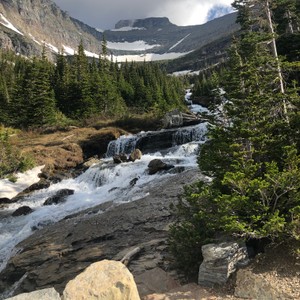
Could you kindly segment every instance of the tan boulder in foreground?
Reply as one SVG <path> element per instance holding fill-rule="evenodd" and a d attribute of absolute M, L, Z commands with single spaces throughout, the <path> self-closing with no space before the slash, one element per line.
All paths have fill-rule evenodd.
<path fill-rule="evenodd" d="M 121 262 L 104 260 L 90 265 L 87 269 L 72 280 L 68 282 L 64 291 L 63 296 L 63 300 L 81 300 L 86 299 L 93 300 L 91 299 L 106 300 L 140 300 L 137 288 L 132 275 L 126 267 Z"/>

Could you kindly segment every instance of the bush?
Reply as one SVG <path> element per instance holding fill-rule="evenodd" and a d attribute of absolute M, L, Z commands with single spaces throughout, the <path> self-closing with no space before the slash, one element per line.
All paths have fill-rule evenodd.
<path fill-rule="evenodd" d="M 215 179 L 210 183 L 200 182 L 186 190 L 184 197 L 176 207 L 177 223 L 173 225 L 170 231 L 170 249 L 177 260 L 177 264 L 187 275 L 201 264 L 200 246 L 212 241 L 217 236 L 229 236 L 243 240 L 268 238 L 276 243 L 300 240 L 300 158 L 295 147 L 289 146 L 284 148 L 285 154 L 280 168 L 275 161 L 260 163 L 256 163 L 242 155 L 235 158 L 230 169 L 223 176 L 223 180 Z"/>
<path fill-rule="evenodd" d="M 9 136 L 9 129 L 0 128 L 0 178 L 6 178 L 4 177 L 14 178 L 13 174 L 17 172 L 23 172 L 34 167 L 35 163 L 33 158 L 27 155 L 22 154 L 19 150 L 10 143 Z"/>

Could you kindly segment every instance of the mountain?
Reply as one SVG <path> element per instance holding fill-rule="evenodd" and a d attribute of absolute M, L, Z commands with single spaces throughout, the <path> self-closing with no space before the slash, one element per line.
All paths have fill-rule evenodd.
<path fill-rule="evenodd" d="M 114 60 L 120 61 L 131 60 L 159 60 L 172 59 L 182 56 L 208 44 L 228 37 L 238 30 L 238 26 L 235 22 L 236 17 L 234 13 L 219 18 L 202 25 L 188 26 L 178 26 L 170 22 L 168 18 L 151 18 L 132 20 L 121 20 L 116 24 L 114 29 L 102 32 L 82 22 L 71 17 L 50 0 L 0 0 L 0 47 L 11 49 L 23 55 L 28 56 L 40 54 L 44 45 L 48 49 L 48 53 L 54 54 L 62 51 L 68 55 L 73 55 L 81 40 L 88 56 L 97 56 L 101 51 L 101 43 L 104 34 L 108 49 Z"/>
<path fill-rule="evenodd" d="M 55 3 L 49 0 L 0 0 L 0 47 L 12 49 L 21 54 L 28 56 L 40 53 L 44 44 L 53 53 L 57 53 L 62 50 L 71 54 L 73 50 L 71 49 L 76 49 L 81 40 L 89 51 L 97 53 L 100 51 L 99 40 L 85 30 L 66 13 L 61 10 Z"/>

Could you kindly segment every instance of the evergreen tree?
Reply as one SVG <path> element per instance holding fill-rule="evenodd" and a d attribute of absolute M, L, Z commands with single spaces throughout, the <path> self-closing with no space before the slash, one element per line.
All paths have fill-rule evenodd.
<path fill-rule="evenodd" d="M 233 3 L 239 10 L 238 18 L 242 26 L 241 40 L 234 42 L 230 51 L 230 62 L 227 75 L 223 81 L 228 99 L 223 108 L 227 120 L 217 117 L 209 132 L 210 141 L 202 147 L 199 158 L 199 166 L 203 173 L 214 177 L 211 183 L 200 182 L 186 194 L 185 201 L 181 201 L 178 207 L 178 213 L 184 219 L 172 228 L 170 240 L 175 255 L 181 247 L 197 247 L 217 233 L 227 234 L 246 239 L 266 237 L 278 242 L 287 238 L 299 240 L 300 220 L 300 162 L 298 138 L 292 120 L 299 117 L 299 95 L 295 94 L 291 96 L 282 88 L 281 65 L 274 51 L 274 33 L 270 28 L 268 1 L 246 1 L 240 0 Z M 196 262 L 189 259 L 194 254 L 186 253 L 185 257 L 191 264 Z M 287 104 L 293 103 L 293 109 L 287 109 Z"/>

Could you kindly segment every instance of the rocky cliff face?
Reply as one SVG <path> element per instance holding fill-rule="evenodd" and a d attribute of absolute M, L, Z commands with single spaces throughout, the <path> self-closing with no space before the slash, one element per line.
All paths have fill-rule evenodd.
<path fill-rule="evenodd" d="M 48 49 L 48 53 L 57 53 L 62 51 L 69 55 L 73 55 L 79 44 L 82 41 L 87 54 L 91 56 L 99 54 L 101 50 L 102 33 L 82 22 L 71 17 L 50 0 L 38 0 L 34 1 L 28 0 L 0 0 L 0 47 L 10 49 L 27 56 L 40 54 L 44 45 Z M 152 18 L 120 21 L 116 24 L 115 29 L 105 31 L 109 51 L 118 61 L 133 60 L 139 60 L 168 59 L 181 56 L 207 44 L 229 36 L 239 28 L 235 23 L 235 14 L 230 14 L 202 25 L 192 26 L 177 26 L 173 24 L 166 18 Z M 128 57 L 132 54 L 136 57 Z"/>
<path fill-rule="evenodd" d="M 77 23 L 72 19 L 55 4 L 49 0 L 37 0 L 33 1 L 27 0 L 11 0 L 13 1 L 2 0 L 0 3 L 0 44 L 1 48 L 9 48 L 24 55 L 28 56 L 40 53 L 44 44 L 52 53 L 56 53 L 60 51 L 71 52 L 71 49 L 76 49 L 82 39 L 85 48 L 92 52 L 99 53 L 100 49 L 99 40 L 85 30 Z"/>

